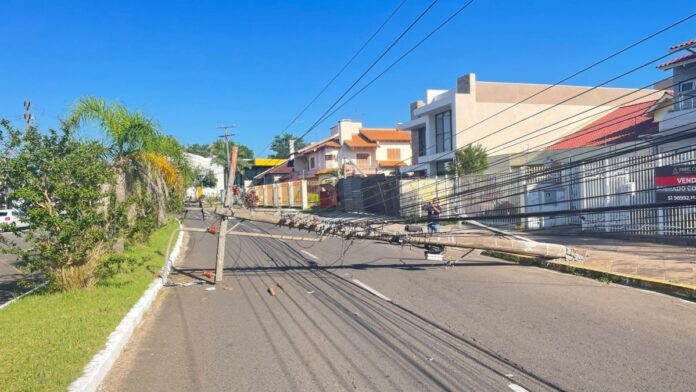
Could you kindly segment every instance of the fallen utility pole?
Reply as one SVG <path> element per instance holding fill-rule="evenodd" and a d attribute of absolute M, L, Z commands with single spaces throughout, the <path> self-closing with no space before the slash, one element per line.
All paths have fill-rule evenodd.
<path fill-rule="evenodd" d="M 326 227 L 336 224 L 332 222 L 320 222 L 318 217 L 308 216 L 300 219 L 260 212 L 245 210 L 226 210 L 215 211 L 219 214 L 234 217 L 239 219 L 255 221 L 294 228 L 304 229 L 310 231 L 354 238 L 361 238 L 388 241 L 396 241 L 401 244 L 432 245 L 473 249 L 498 251 L 536 257 L 552 259 L 562 259 L 570 261 L 581 261 L 583 257 L 564 245 L 521 240 L 516 238 L 494 237 L 462 237 L 440 233 L 426 236 L 389 233 L 375 230 L 358 229 L 353 227 L 344 227 L 339 229 Z"/>

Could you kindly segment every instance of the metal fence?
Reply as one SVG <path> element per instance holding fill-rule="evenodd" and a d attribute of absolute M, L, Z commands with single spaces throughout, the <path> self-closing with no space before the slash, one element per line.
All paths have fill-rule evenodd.
<path fill-rule="evenodd" d="M 641 156 L 623 156 L 583 165 L 583 177 L 580 184 L 584 198 L 582 208 L 631 206 L 655 203 L 655 168 L 663 166 L 692 164 L 696 163 L 696 151 L 688 152 L 675 152 Z M 652 207 L 602 213 L 583 214 L 582 228 L 584 231 L 605 232 L 619 232 L 642 236 L 692 236 L 696 234 L 696 207 L 687 206 L 683 207 L 652 208 Z"/>
<path fill-rule="evenodd" d="M 426 203 L 437 197 L 440 201 L 442 209 L 441 217 L 447 217 L 466 216 L 484 220 L 490 225 L 519 227 L 522 221 L 520 218 L 500 218 L 500 215 L 511 215 L 520 213 L 520 207 L 524 193 L 524 183 L 519 180 L 520 171 L 516 170 L 506 173 L 459 176 L 449 175 L 424 178 L 402 179 L 400 184 L 401 200 L 401 215 L 409 217 L 423 217 L 425 213 L 423 207 Z M 489 216 L 498 216 L 494 219 L 486 218 Z"/>
<path fill-rule="evenodd" d="M 582 231 L 621 234 L 632 236 L 674 236 L 683 237 L 696 235 L 696 206 L 674 207 L 653 207 L 631 208 L 638 205 L 649 205 L 655 202 L 655 167 L 696 164 L 696 151 L 642 155 L 634 154 L 577 164 L 527 166 L 514 169 L 504 173 L 460 176 L 441 176 L 426 178 L 404 178 L 400 180 L 400 212 L 403 217 L 424 217 L 423 205 L 438 196 L 443 208 L 442 217 L 469 216 L 491 225 L 530 230 L 551 228 L 561 226 L 572 226 Z M 612 211 L 587 213 L 583 211 L 604 207 L 618 208 Z M 504 215 L 516 215 L 506 219 Z"/>

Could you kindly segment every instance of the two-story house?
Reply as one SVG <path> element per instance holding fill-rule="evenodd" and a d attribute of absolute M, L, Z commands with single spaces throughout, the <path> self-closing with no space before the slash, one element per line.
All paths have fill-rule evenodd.
<path fill-rule="evenodd" d="M 662 94 L 659 90 L 645 90 L 622 88 L 599 88 L 559 85 L 487 82 L 477 81 L 475 74 L 468 74 L 458 78 L 455 89 L 445 90 L 426 90 L 424 101 L 413 102 L 410 106 L 410 120 L 398 125 L 399 130 L 409 131 L 412 135 L 413 163 L 400 169 L 402 173 L 413 172 L 431 175 L 445 173 L 447 164 L 453 160 L 454 151 L 470 144 L 481 144 L 487 149 L 489 156 L 504 157 L 539 150 L 583 128 L 616 107 L 659 99 Z"/>
<path fill-rule="evenodd" d="M 672 110 L 665 114 L 659 123 L 660 133 L 659 137 L 663 138 L 658 147 L 658 151 L 672 151 L 676 148 L 692 149 L 696 139 L 696 38 L 669 48 L 670 53 L 680 53 L 681 55 L 658 66 L 660 70 L 672 72 L 671 84 L 674 90 Z M 680 52 L 687 52 L 685 55 Z"/>
<path fill-rule="evenodd" d="M 323 175 L 335 174 L 348 176 L 353 175 L 368 175 L 381 173 L 390 174 L 395 172 L 400 166 L 410 165 L 411 149 L 411 134 L 406 132 L 391 128 L 365 128 L 361 121 L 349 120 L 340 120 L 330 131 L 330 136 L 305 147 L 294 154 L 294 171 L 293 178 L 311 178 Z"/>

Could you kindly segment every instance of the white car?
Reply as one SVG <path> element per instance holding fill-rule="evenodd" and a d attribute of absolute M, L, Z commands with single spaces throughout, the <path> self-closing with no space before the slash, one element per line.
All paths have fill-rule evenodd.
<path fill-rule="evenodd" d="M 20 211 L 16 209 L 5 209 L 0 211 L 0 225 L 12 224 L 19 228 L 25 228 L 30 225 L 22 220 L 22 215 Z"/>

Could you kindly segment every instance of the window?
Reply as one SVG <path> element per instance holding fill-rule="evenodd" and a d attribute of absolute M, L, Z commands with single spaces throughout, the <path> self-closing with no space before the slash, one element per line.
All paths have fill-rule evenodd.
<path fill-rule="evenodd" d="M 310 159 L 310 169 L 314 169 L 315 167 L 315 159 L 316 158 L 312 157 Z"/>
<path fill-rule="evenodd" d="M 365 169 L 369 168 L 369 161 L 370 155 L 366 153 L 358 153 L 360 154 L 356 154 L 356 162 L 359 168 L 361 169 Z"/>
<path fill-rule="evenodd" d="M 416 130 L 418 143 L 417 149 L 418 157 L 426 155 L 427 151 L 426 150 L 426 129 L 425 127 L 421 127 Z"/>
<path fill-rule="evenodd" d="M 435 125 L 436 147 L 436 153 L 444 152 L 452 150 L 452 136 L 451 115 L 451 111 L 445 111 L 447 112 L 440 113 L 435 116 Z"/>
<path fill-rule="evenodd" d="M 447 174 L 447 165 L 452 161 L 438 161 L 436 164 L 436 174 L 439 175 L 443 175 Z"/>
<path fill-rule="evenodd" d="M 328 154 L 324 156 L 326 161 L 331 161 L 335 160 L 335 155 Z"/>
<path fill-rule="evenodd" d="M 695 89 L 696 85 L 696 80 L 691 80 L 680 83 L 679 88 L 679 94 L 675 102 L 676 110 L 687 110 L 691 109 L 696 108 L 696 93 Z"/>
<path fill-rule="evenodd" d="M 400 156 L 400 149 L 398 148 L 391 148 L 387 149 L 387 159 L 390 160 L 397 160 L 397 161 L 401 159 Z"/>

